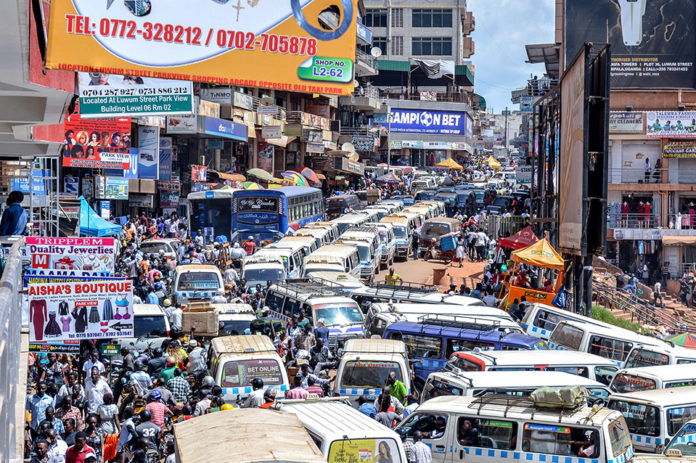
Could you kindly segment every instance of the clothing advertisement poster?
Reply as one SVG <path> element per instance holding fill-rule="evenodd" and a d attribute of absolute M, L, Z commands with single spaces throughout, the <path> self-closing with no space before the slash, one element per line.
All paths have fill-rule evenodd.
<path fill-rule="evenodd" d="M 114 270 L 114 261 L 116 254 L 116 242 L 114 238 L 70 238 L 26 237 L 26 253 L 31 256 L 30 267 L 34 269 L 74 271 L 105 272 L 112 274 Z"/>
<path fill-rule="evenodd" d="M 61 342 L 84 339 L 108 339 L 134 336 L 132 301 L 132 282 L 128 280 L 109 280 L 103 281 L 49 283 L 30 284 L 28 288 L 30 336 L 30 342 Z"/>

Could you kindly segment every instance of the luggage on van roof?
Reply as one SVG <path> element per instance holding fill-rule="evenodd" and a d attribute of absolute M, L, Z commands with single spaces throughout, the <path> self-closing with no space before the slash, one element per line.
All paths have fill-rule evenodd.
<path fill-rule="evenodd" d="M 254 353 L 276 351 L 276 349 L 269 337 L 264 335 L 240 335 L 238 336 L 230 336 L 216 337 L 211 340 L 211 346 L 217 353 Z"/>

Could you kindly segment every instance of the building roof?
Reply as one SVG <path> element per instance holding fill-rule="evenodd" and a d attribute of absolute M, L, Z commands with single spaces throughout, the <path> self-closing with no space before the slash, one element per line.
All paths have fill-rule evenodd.
<path fill-rule="evenodd" d="M 528 63 L 544 63 L 546 68 L 546 72 L 550 78 L 558 79 L 560 75 L 560 68 L 559 47 L 555 44 L 526 44 L 526 49 L 528 57 Z"/>

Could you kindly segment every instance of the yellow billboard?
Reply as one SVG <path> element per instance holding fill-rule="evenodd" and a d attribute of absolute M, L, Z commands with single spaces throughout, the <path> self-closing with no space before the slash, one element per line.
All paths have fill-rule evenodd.
<path fill-rule="evenodd" d="M 180 0 L 52 0 L 46 66 L 52 69 L 72 70 L 213 83 L 217 84 L 267 88 L 288 91 L 346 95 L 352 93 L 356 42 L 357 0 Z"/>

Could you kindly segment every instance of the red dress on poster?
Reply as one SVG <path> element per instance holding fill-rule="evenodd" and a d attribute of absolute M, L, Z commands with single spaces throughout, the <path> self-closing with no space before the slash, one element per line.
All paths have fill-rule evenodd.
<path fill-rule="evenodd" d="M 647 221 L 651 221 L 652 211 L 652 204 L 650 203 L 645 203 L 644 208 L 644 219 L 647 223 Z"/>
<path fill-rule="evenodd" d="M 33 300 L 30 304 L 30 320 L 34 327 L 34 337 L 36 341 L 42 341 L 44 332 L 44 326 L 47 320 L 47 306 L 45 300 Z"/>

